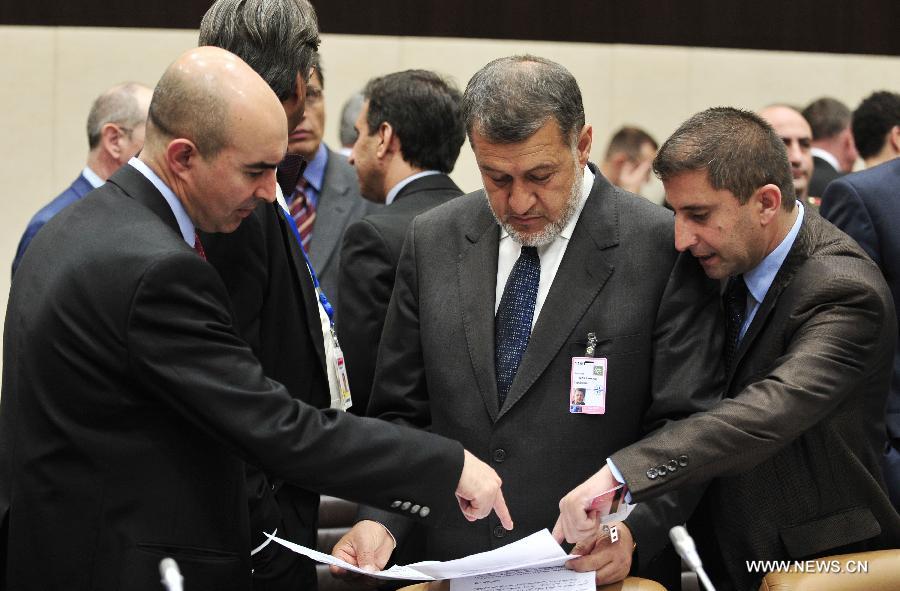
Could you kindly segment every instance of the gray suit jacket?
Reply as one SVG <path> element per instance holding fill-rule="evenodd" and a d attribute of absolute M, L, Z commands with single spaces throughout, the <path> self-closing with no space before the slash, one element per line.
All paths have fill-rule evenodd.
<path fill-rule="evenodd" d="M 881 471 L 881 452 L 885 442 L 884 409 L 890 380 L 897 327 L 891 296 L 878 269 L 853 241 L 807 207 L 801 230 L 740 345 L 734 369 L 728 377 L 727 397 L 711 411 L 673 424 L 612 457 L 637 501 L 714 478 L 697 513 L 704 513 L 712 527 L 699 540 L 709 545 L 703 560 L 718 562 L 722 577 L 716 588 L 756 589 L 760 574 L 748 573 L 744 560 L 791 560 L 844 552 L 900 546 L 900 518 L 889 503 Z"/>
<path fill-rule="evenodd" d="M 504 483 L 504 494 L 516 525 L 512 532 L 504 532 L 495 517 L 471 524 L 460 517 L 427 532 L 427 558 L 447 559 L 491 549 L 555 524 L 560 497 L 600 467 L 609 453 L 638 439 L 668 416 L 685 416 L 706 407 L 712 390 L 719 394 L 714 376 L 719 347 L 713 332 L 718 301 L 717 286 L 707 281 L 694 260 L 678 256 L 673 246 L 672 214 L 641 198 L 616 189 L 598 173 L 535 327 L 504 407 L 498 408 L 494 361 L 494 312 L 499 230 L 481 191 L 460 197 L 417 217 L 412 223 L 402 253 L 380 347 L 369 414 L 453 437 L 497 470 Z M 571 357 L 584 355 L 588 332 L 598 335 L 597 356 L 609 359 L 606 415 L 581 415 L 568 412 Z M 666 528 L 684 521 L 689 511 L 670 498 L 641 506 L 628 518 L 643 564 L 667 545 Z"/>
<path fill-rule="evenodd" d="M 349 164 L 347 158 L 328 149 L 328 158 L 316 211 L 316 218 L 309 244 L 309 257 L 319 279 L 322 289 L 335 307 L 338 301 L 338 285 L 340 261 L 340 246 L 345 229 L 351 224 L 366 215 L 380 210 L 381 206 L 370 202 L 361 197 L 355 168 Z"/>

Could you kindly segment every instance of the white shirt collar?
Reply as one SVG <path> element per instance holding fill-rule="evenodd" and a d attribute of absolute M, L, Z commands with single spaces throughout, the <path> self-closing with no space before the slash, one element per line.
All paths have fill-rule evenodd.
<path fill-rule="evenodd" d="M 836 157 L 829 152 L 823 149 L 816 147 L 812 147 L 811 152 L 812 156 L 817 157 L 825 161 L 831 165 L 835 170 L 840 171 L 839 163 Z"/>
<path fill-rule="evenodd" d="M 98 176 L 92 169 L 87 166 L 85 166 L 82 172 L 82 176 L 90 183 L 92 187 L 96 189 L 103 185 L 106 182 Z"/>
<path fill-rule="evenodd" d="M 415 180 L 424 177 L 439 174 L 441 174 L 440 171 L 434 170 L 426 170 L 409 176 L 394 185 L 386 196 L 385 205 L 389 205 L 394 201 L 401 190 L 406 186 Z"/>
<path fill-rule="evenodd" d="M 184 208 L 180 200 L 158 175 L 148 166 L 142 161 L 135 157 L 131 157 L 128 164 L 135 168 L 152 183 L 163 196 L 175 216 L 179 228 L 186 243 L 193 248 L 195 243 L 196 230 L 194 225 Z"/>

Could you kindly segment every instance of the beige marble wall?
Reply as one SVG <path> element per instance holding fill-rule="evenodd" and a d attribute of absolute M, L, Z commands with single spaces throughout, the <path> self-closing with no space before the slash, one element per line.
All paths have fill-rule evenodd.
<path fill-rule="evenodd" d="M 342 102 L 371 76 L 408 68 L 430 68 L 451 76 L 462 88 L 473 72 L 492 58 L 527 51 L 559 61 L 571 70 L 581 84 L 588 121 L 594 125 L 594 159 L 600 158 L 611 131 L 624 123 L 640 124 L 662 141 L 687 116 L 710 105 L 727 104 L 756 109 L 775 101 L 801 104 L 826 93 L 852 106 L 876 88 L 900 89 L 900 58 L 691 48 L 428 38 L 323 35 L 322 51 L 326 73 L 326 141 L 337 146 L 338 118 Z M 67 186 L 83 166 L 87 149 L 84 125 L 91 100 L 105 88 L 129 79 L 153 85 L 169 62 L 196 42 L 196 32 L 139 29 L 0 27 L 0 180 L 5 188 L 0 198 L 0 310 L 5 317 L 10 265 L 19 237 L 32 213 Z M 470 149 L 465 145 L 453 176 L 463 189 L 470 190 L 481 186 Z M 662 195 L 658 183 L 650 190 L 657 199 Z"/>

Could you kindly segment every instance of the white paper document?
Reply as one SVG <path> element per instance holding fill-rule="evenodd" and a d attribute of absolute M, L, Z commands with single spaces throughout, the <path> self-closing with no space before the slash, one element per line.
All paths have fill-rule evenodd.
<path fill-rule="evenodd" d="M 451 580 L 450 585 L 450 591 L 595 591 L 595 572 L 577 572 L 569 570 L 564 567 L 551 567 L 549 568 L 539 568 L 519 569 Z"/>
<path fill-rule="evenodd" d="M 369 572 L 331 556 L 268 534 L 272 540 L 293 551 L 325 564 L 335 565 L 350 571 L 382 579 L 421 580 L 421 581 L 462 578 L 520 569 L 531 569 L 541 567 L 560 567 L 575 555 L 567 555 L 553 538 L 548 530 L 544 529 L 527 537 L 497 549 L 459 559 L 444 562 L 432 561 L 414 563 L 407 566 L 393 566 L 383 571 Z"/>

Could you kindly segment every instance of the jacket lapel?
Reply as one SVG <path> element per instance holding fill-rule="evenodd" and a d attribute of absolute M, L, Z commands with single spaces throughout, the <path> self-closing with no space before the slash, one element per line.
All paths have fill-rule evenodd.
<path fill-rule="evenodd" d="M 309 333 L 318 355 L 322 367 L 327 368 L 323 340 L 322 325 L 319 313 L 318 297 L 311 279 L 309 270 L 299 244 L 293 232 L 284 216 L 284 211 L 278 202 L 269 206 L 274 208 L 283 239 L 288 252 L 289 262 L 297 279 L 300 295 L 303 299 Z"/>
<path fill-rule="evenodd" d="M 498 400 L 494 362 L 494 318 L 496 275 L 498 256 L 499 228 L 490 212 L 486 200 L 482 199 L 482 205 L 478 212 L 476 220 L 466 233 L 458 264 L 458 287 L 461 298 L 461 313 L 469 355 L 479 390 L 483 397 L 486 409 L 492 420 L 496 420 L 498 415 Z"/>
<path fill-rule="evenodd" d="M 339 243 L 346 225 L 351 216 L 347 215 L 347 208 L 361 207 L 365 204 L 358 196 L 359 204 L 344 198 L 351 188 L 347 178 L 336 173 L 337 167 L 333 165 L 337 156 L 329 150 L 328 159 L 323 177 L 322 186 L 316 210 L 316 218 L 309 248 L 309 254 L 312 265 L 319 272 L 324 272 L 331 260 L 334 254 L 339 248 Z"/>
<path fill-rule="evenodd" d="M 760 333 L 783 291 L 790 283 L 797 271 L 809 257 L 814 243 L 813 237 L 817 222 L 809 207 L 805 207 L 803 221 L 796 239 L 765 296 L 735 354 L 735 359 L 727 379 L 726 392 L 730 391 L 734 377 L 742 359 Z"/>
<path fill-rule="evenodd" d="M 609 261 L 609 254 L 603 251 L 617 246 L 619 241 L 617 192 L 592 166 L 595 177 L 594 184 L 585 204 L 533 330 L 527 347 L 503 408 L 498 412 L 501 418 L 531 388 L 564 346 L 569 336 L 613 273 L 614 267 Z"/>

